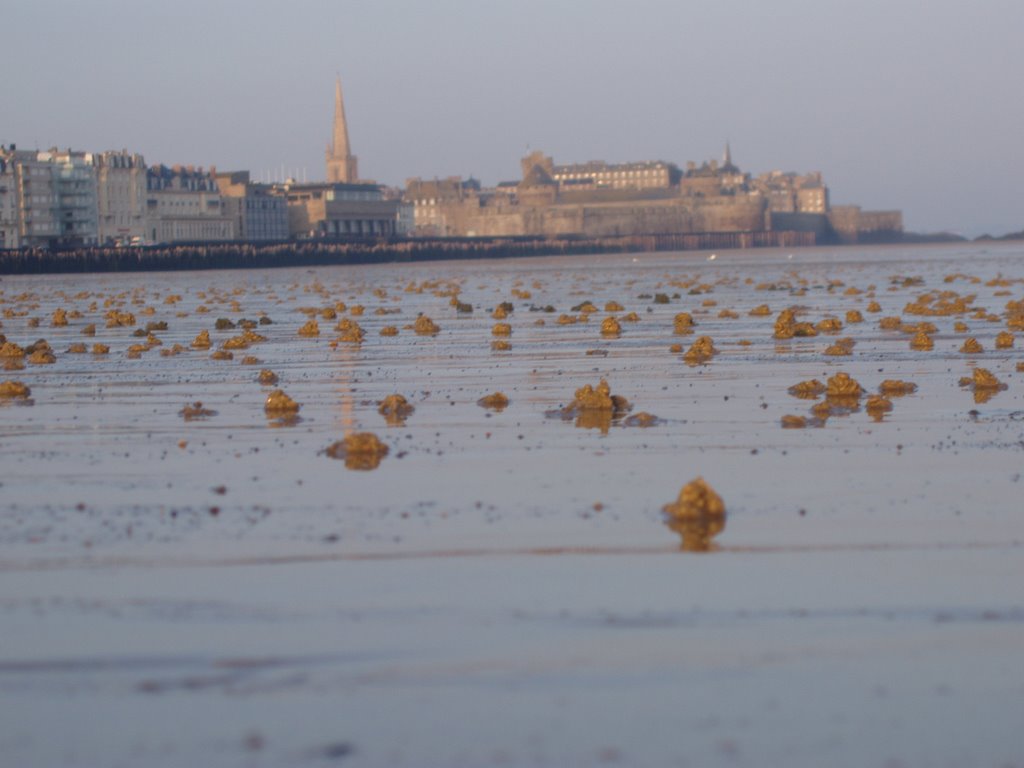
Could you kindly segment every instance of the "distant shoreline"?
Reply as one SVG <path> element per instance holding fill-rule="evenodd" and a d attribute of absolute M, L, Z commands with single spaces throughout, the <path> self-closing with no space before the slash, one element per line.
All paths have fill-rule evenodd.
<path fill-rule="evenodd" d="M 137 247 L 83 247 L 79 248 L 0 250 L 0 275 L 82 273 L 99 273 L 304 267 L 546 256 L 785 247 L 794 248 L 845 244 L 817 241 L 813 233 L 789 231 L 645 235 L 596 238 L 571 237 L 447 238 L 415 239 L 264 242 L 187 243 Z M 950 233 L 925 234 L 911 233 L 863 241 L 859 245 L 900 245 L 969 242 L 1006 242 L 1024 239 L 1024 232 L 996 237 L 984 236 L 971 240 Z"/>
<path fill-rule="evenodd" d="M 137 247 L 88 247 L 57 250 L 29 249 L 0 251 L 0 275 L 128 272 L 301 267 L 475 259 L 593 254 L 612 252 L 643 252 L 774 247 L 806 247 L 816 245 L 814 233 L 777 231 L 772 232 L 706 233 L 687 235 L 646 235 L 600 238 L 544 238 L 526 237 L 504 238 L 458 238 L 340 241 L 323 240 L 273 243 L 232 242 L 228 243 L 200 243 Z"/>

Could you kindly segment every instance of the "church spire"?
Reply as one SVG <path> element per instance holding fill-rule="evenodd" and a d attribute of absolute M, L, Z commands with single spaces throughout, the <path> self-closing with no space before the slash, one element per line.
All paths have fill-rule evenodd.
<path fill-rule="evenodd" d="M 734 165 L 732 160 L 730 143 L 727 139 L 725 146 L 722 168 L 724 171 L 731 172 L 738 171 L 738 168 Z"/>
<path fill-rule="evenodd" d="M 345 115 L 340 76 L 336 77 L 334 115 L 332 130 L 332 140 L 326 152 L 327 181 L 333 183 L 355 183 L 358 176 L 356 159 L 350 152 L 347 124 Z"/>

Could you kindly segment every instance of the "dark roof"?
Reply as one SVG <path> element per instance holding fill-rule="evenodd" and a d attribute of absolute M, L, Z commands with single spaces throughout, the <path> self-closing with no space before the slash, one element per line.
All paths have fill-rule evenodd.
<path fill-rule="evenodd" d="M 558 186 L 552 178 L 545 170 L 538 165 L 534 165 L 532 169 L 526 174 L 519 186 L 523 188 L 551 186 Z"/>

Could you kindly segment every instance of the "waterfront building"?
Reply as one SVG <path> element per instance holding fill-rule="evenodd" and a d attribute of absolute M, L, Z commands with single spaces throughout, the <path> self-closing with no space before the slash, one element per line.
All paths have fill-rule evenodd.
<path fill-rule="evenodd" d="M 226 215 L 231 218 L 238 238 L 247 241 L 278 241 L 287 240 L 289 236 L 287 198 L 276 193 L 271 185 L 251 182 L 249 171 L 216 174 L 216 180 Z"/>
<path fill-rule="evenodd" d="M 147 168 L 146 219 L 146 240 L 152 243 L 219 241 L 233 240 L 237 237 L 233 220 L 225 211 L 213 171 L 206 171 L 202 168 L 157 165 Z"/>
<path fill-rule="evenodd" d="M 407 237 L 412 235 L 415 229 L 415 209 L 413 205 L 403 200 L 401 190 L 398 190 L 396 194 L 388 198 L 396 201 L 398 206 L 395 234 L 400 237 Z"/>
<path fill-rule="evenodd" d="M 15 221 L 13 241 L 16 247 L 47 247 L 59 239 L 59 214 L 54 165 L 39 159 L 39 152 L 11 149 L 5 157 L 10 169 Z"/>
<path fill-rule="evenodd" d="M 431 182 L 413 179 L 407 183 L 406 199 L 416 205 L 417 234 L 467 236 L 569 236 L 608 237 L 653 234 L 691 234 L 701 232 L 758 232 L 766 230 L 765 200 L 757 194 L 727 195 L 720 193 L 721 179 L 714 177 L 714 196 L 683 195 L 678 184 L 682 175 L 674 165 L 655 160 L 615 165 L 600 163 L 558 165 L 541 152 L 534 152 L 521 161 L 523 176 L 520 182 L 486 191 L 455 178 Z"/>
<path fill-rule="evenodd" d="M 0 194 L 8 200 L 0 205 L 4 234 L 3 241 L 6 247 L 41 247 L 93 245 L 97 242 L 98 230 L 95 175 L 92 154 L 54 149 L 46 151 L 23 151 L 12 148 L 0 150 L 4 166 L 2 187 L 7 191 Z"/>
<path fill-rule="evenodd" d="M 450 177 L 443 179 L 424 180 L 419 178 L 407 179 L 403 200 L 412 207 L 413 223 L 411 235 L 427 237 L 440 237 L 468 234 L 467 213 L 479 207 L 480 183 L 474 179 L 464 180 L 459 177 Z"/>
<path fill-rule="evenodd" d="M 561 189 L 591 190 L 596 189 L 627 189 L 634 190 L 657 189 L 668 189 L 679 182 L 680 172 L 676 165 L 662 161 L 647 161 L 616 164 L 609 164 L 603 161 L 590 161 L 585 163 L 564 165 L 552 165 L 544 169 Z"/>
<path fill-rule="evenodd" d="M 54 171 L 59 235 L 58 244 L 74 247 L 97 244 L 98 240 L 98 215 L 96 175 L 93 154 L 84 152 L 51 150 L 39 153 L 39 160 L 53 164 Z"/>
<path fill-rule="evenodd" d="M 848 242 L 898 239 L 902 231 L 902 215 L 892 211 L 872 212 L 853 207 L 831 208 L 828 187 L 819 172 L 804 174 L 774 172 L 753 178 L 734 164 L 728 143 L 721 160 L 687 164 L 685 172 L 661 160 L 611 165 L 598 161 L 581 164 L 558 165 L 542 152 L 533 152 L 521 161 L 522 179 L 485 190 L 474 180 L 464 181 L 457 177 L 430 181 L 408 179 L 404 199 L 414 206 L 415 236 L 497 237 L 506 236 L 552 237 L 563 236 L 608 237 L 648 235 L 749 234 L 783 231 L 813 234 L 818 242 Z"/>
<path fill-rule="evenodd" d="M 733 163 L 731 148 L 727 142 L 721 160 L 686 164 L 686 171 L 660 160 L 612 165 L 600 161 L 560 166 L 540 151 L 521 159 L 522 179 L 489 189 L 457 177 L 430 180 L 408 179 L 403 199 L 415 206 L 415 235 L 422 237 L 632 237 L 644 234 L 757 233 L 774 230 L 813 233 L 818 242 L 898 239 L 903 223 L 897 211 L 870 212 L 848 207 L 833 215 L 827 188 L 819 172 L 803 174 L 775 172 L 754 178 Z"/>
<path fill-rule="evenodd" d="M 8 159 L 7 152 L 0 146 L 0 249 L 11 249 L 19 247 L 18 222 L 17 188 L 13 161 Z"/>
<path fill-rule="evenodd" d="M 693 162 L 687 163 L 686 170 L 682 173 L 679 184 L 681 195 L 702 198 L 743 195 L 758 191 L 751 187 L 749 174 L 742 172 L 733 162 L 730 145 L 726 143 L 721 164 L 716 160 L 707 161 L 698 166 Z"/>
<path fill-rule="evenodd" d="M 396 196 L 387 196 L 383 187 L 371 181 L 359 179 L 357 159 L 351 152 L 340 77 L 336 79 L 331 141 L 326 150 L 326 183 L 298 183 L 291 179 L 272 188 L 271 193 L 285 201 L 287 212 L 287 234 L 293 238 L 367 238 L 392 237 L 409 227 L 410 212 Z"/>
<path fill-rule="evenodd" d="M 830 209 L 828 188 L 822 184 L 801 185 L 796 192 L 797 197 L 796 204 L 798 211 L 804 213 L 827 214 Z"/>
<path fill-rule="evenodd" d="M 144 158 L 139 154 L 122 150 L 100 152 L 94 158 L 96 173 L 99 242 L 103 244 L 143 244 L 146 240 L 146 210 L 147 176 Z"/>
<path fill-rule="evenodd" d="M 772 171 L 751 180 L 751 187 L 765 195 L 769 202 L 769 208 L 772 213 L 810 213 L 826 215 L 830 210 L 829 191 L 823 180 L 820 171 L 806 174 L 786 173 L 779 171 Z"/>
<path fill-rule="evenodd" d="M 141 155 L 118 152 L 20 152 L 0 147 L 0 247 L 233 241 L 279 241 L 291 238 L 386 238 L 409 235 L 425 237 L 628 237 L 654 235 L 753 234 L 777 231 L 812 233 L 819 242 L 895 239 L 903 230 L 899 211 L 864 211 L 855 206 L 833 207 L 821 173 L 796 174 L 776 171 L 753 178 L 734 163 L 728 142 L 721 160 L 687 164 L 685 170 L 662 159 L 612 164 L 601 160 L 561 165 L 538 150 L 521 160 L 522 179 L 485 189 L 474 178 L 408 179 L 404 190 L 389 190 L 359 177 L 357 160 L 351 150 L 340 78 L 336 79 L 331 140 L 325 155 L 326 183 L 254 184 L 247 172 L 221 173 L 180 166 L 147 168 Z"/>
<path fill-rule="evenodd" d="M 358 237 L 391 237 L 397 234 L 401 200 L 385 199 L 382 187 L 371 183 L 350 184 L 332 183 L 299 184 L 290 182 L 274 188 L 274 193 L 283 196 L 287 202 L 289 236 L 296 238 L 324 237 L 331 238 Z"/>
<path fill-rule="evenodd" d="M 326 167 L 328 183 L 353 184 L 359 180 L 357 158 L 351 154 L 340 77 L 337 77 L 335 87 L 335 93 L 334 116 L 332 126 L 332 138 L 326 152 Z"/>

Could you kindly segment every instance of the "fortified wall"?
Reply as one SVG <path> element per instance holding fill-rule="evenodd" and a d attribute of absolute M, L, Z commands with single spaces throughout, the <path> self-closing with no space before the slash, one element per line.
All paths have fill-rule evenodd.
<path fill-rule="evenodd" d="M 414 204 L 418 235 L 431 236 L 506 237 L 523 236 L 555 237 L 559 236 L 610 237 L 658 234 L 678 235 L 708 232 L 761 232 L 768 229 L 767 205 L 765 196 L 733 191 L 713 196 L 680 190 L 678 173 L 671 172 L 667 164 L 632 164 L 620 167 L 592 164 L 577 166 L 554 166 L 551 159 L 536 152 L 523 160 L 524 179 L 516 185 L 504 185 L 500 189 L 482 190 L 477 183 L 454 178 L 431 181 L 412 179 L 407 182 L 406 200 Z M 576 171 L 594 166 L 602 171 L 591 179 Z"/>
<path fill-rule="evenodd" d="M 713 233 L 753 233 L 789 231 L 812 235 L 817 242 L 897 239 L 903 230 L 900 212 L 866 212 L 855 206 L 830 208 L 828 191 L 819 173 L 801 175 L 773 172 L 754 179 L 733 166 L 728 148 L 723 163 L 690 164 L 685 172 L 666 162 L 631 163 L 615 166 L 596 161 L 568 166 L 556 166 L 551 158 L 537 151 L 522 160 L 523 180 L 484 190 L 475 180 L 464 181 L 456 177 L 431 181 L 409 179 L 404 199 L 414 207 L 415 235 L 433 237 L 581 237 L 596 238 Z"/>
<path fill-rule="evenodd" d="M 608 237 L 653 234 L 692 234 L 704 232 L 757 232 L 765 230 L 765 200 L 755 197 L 737 200 L 707 200 L 696 203 L 685 199 L 607 203 L 556 203 L 546 206 L 508 205 L 499 207 L 481 206 L 476 214 L 467 217 L 467 236 L 557 236 L 578 235 L 588 237 Z"/>
<path fill-rule="evenodd" d="M 890 241 L 902 234 L 903 230 L 902 213 L 898 211 L 864 211 L 858 206 L 834 206 L 828 214 L 829 226 L 838 242 L 849 243 Z"/>

